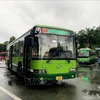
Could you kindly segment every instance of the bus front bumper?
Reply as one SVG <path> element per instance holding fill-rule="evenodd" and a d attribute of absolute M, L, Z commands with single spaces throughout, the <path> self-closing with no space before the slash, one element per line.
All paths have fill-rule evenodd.
<path fill-rule="evenodd" d="M 56 80 L 57 81 L 66 79 L 75 78 L 76 76 L 76 72 L 69 72 L 71 73 L 58 74 L 35 74 L 31 73 L 30 76 L 32 78 L 38 80 Z"/>

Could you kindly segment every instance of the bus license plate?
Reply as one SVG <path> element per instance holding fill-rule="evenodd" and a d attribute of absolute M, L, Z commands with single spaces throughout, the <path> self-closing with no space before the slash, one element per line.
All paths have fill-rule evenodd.
<path fill-rule="evenodd" d="M 62 80 L 62 76 L 56 76 L 56 80 Z"/>

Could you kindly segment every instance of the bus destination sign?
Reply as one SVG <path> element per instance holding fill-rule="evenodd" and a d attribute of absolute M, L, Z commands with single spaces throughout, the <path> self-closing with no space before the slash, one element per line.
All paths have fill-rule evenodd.
<path fill-rule="evenodd" d="M 42 33 L 46 33 L 55 34 L 62 35 L 66 35 L 70 36 L 70 31 L 62 30 L 56 29 L 46 28 L 42 28 L 36 27 L 35 32 Z"/>

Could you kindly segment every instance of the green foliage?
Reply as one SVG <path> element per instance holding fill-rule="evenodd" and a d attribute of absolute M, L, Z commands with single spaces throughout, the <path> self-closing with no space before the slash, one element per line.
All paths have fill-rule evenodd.
<path fill-rule="evenodd" d="M 16 39 L 13 35 L 11 38 L 10 36 L 10 41 L 8 42 L 11 42 L 15 40 Z"/>
<path fill-rule="evenodd" d="M 2 52 L 6 51 L 6 46 L 4 44 L 0 44 L 0 52 Z"/>
<path fill-rule="evenodd" d="M 11 36 L 9 41 L 5 41 L 4 43 L 0 43 L 0 52 L 5 52 L 6 50 L 6 48 L 7 44 L 11 42 L 16 39 L 13 35 L 12 38 Z"/>
<path fill-rule="evenodd" d="M 95 27 L 91 28 L 93 29 L 87 28 L 84 30 L 80 30 L 78 33 L 78 40 L 80 45 L 79 48 L 86 47 L 92 48 L 93 49 L 97 47 L 100 47 L 100 26 L 96 28 Z"/>

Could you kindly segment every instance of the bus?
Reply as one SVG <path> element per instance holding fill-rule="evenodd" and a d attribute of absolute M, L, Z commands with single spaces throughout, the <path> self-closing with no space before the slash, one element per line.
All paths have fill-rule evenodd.
<path fill-rule="evenodd" d="M 0 58 L 1 62 L 2 60 L 6 60 L 6 52 L 0 52 Z"/>
<path fill-rule="evenodd" d="M 65 79 L 75 78 L 76 74 L 76 56 L 75 39 L 75 35 L 73 31 L 71 30 L 66 29 L 52 26 L 39 25 L 35 25 L 34 27 L 14 41 L 7 45 L 7 56 L 6 63 L 8 67 L 8 69 L 10 69 L 14 71 L 20 75 L 26 78 L 32 78 L 41 81 L 46 81 L 48 80 L 57 81 Z"/>
<path fill-rule="evenodd" d="M 98 57 L 98 63 L 100 67 L 100 48 L 94 48 L 96 49 L 97 59 Z"/>
<path fill-rule="evenodd" d="M 79 64 L 94 64 L 97 60 L 96 51 L 89 48 L 80 48 L 78 51 L 78 60 Z"/>

